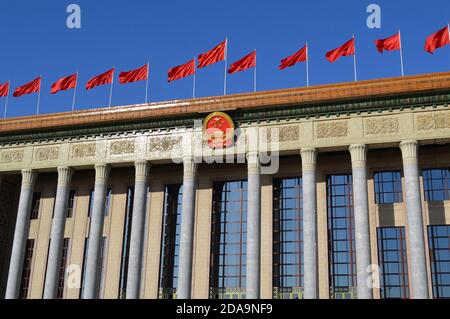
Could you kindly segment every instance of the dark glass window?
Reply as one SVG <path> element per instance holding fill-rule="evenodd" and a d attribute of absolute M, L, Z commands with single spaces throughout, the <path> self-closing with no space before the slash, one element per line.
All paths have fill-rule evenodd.
<path fill-rule="evenodd" d="M 165 187 L 164 204 L 164 212 L 163 229 L 161 251 L 159 289 L 159 299 L 170 299 L 175 298 L 177 285 L 179 258 L 179 247 L 182 205 L 182 185 L 168 185 Z"/>
<path fill-rule="evenodd" d="M 288 178 L 286 179 L 275 179 L 273 185 L 273 241 L 273 284 L 274 290 L 273 294 L 275 299 L 301 299 L 303 294 L 303 223 L 302 200 L 302 178 Z"/>
<path fill-rule="evenodd" d="M 441 201 L 450 200 L 450 169 L 427 169 L 423 171 L 424 186 L 425 192 L 425 197 L 426 201 Z"/>
<path fill-rule="evenodd" d="M 377 204 L 387 204 L 400 203 L 403 201 L 401 179 L 401 173 L 397 171 L 391 172 L 378 172 L 374 174 L 375 194 L 375 199 Z"/>
<path fill-rule="evenodd" d="M 428 226 L 429 245 L 431 264 L 433 295 L 435 299 L 450 299 L 450 225 L 446 225 L 442 226 Z"/>
<path fill-rule="evenodd" d="M 110 211 L 111 205 L 111 199 L 112 189 L 110 188 L 107 189 L 106 199 L 105 208 L 105 213 L 104 211 L 105 216 L 108 216 Z"/>
<path fill-rule="evenodd" d="M 28 298 L 28 294 L 31 277 L 32 262 L 33 258 L 34 246 L 35 242 L 34 239 L 28 239 L 26 243 L 25 254 L 24 258 L 22 274 L 21 281 L 19 296 L 20 299 L 26 299 Z"/>
<path fill-rule="evenodd" d="M 67 263 L 68 256 L 68 252 L 70 240 L 69 238 L 64 238 L 63 243 L 63 249 L 60 264 L 59 276 L 58 280 L 57 299 L 63 299 L 64 293 L 65 276 Z"/>
<path fill-rule="evenodd" d="M 134 192 L 134 187 L 128 187 L 127 192 L 126 210 L 125 215 L 124 224 L 124 228 L 122 244 L 122 248 L 121 265 L 120 272 L 119 295 L 119 299 L 126 299 L 126 290 L 128 271 L 129 252 L 130 244 L 131 230 L 133 210 Z"/>
<path fill-rule="evenodd" d="M 380 271 L 380 293 L 382 299 L 408 299 L 409 297 L 408 275 L 405 238 L 405 231 L 404 227 L 386 227 L 386 228 L 377 228 L 378 248 L 378 255 Z"/>
<path fill-rule="evenodd" d="M 218 182 L 214 183 L 213 187 L 211 253 L 210 288 L 210 298 L 219 299 L 234 299 L 245 298 L 246 276 L 247 212 L 247 181 L 236 181 L 234 182 Z"/>
<path fill-rule="evenodd" d="M 73 212 L 74 208 L 75 200 L 76 191 L 75 190 L 71 190 L 69 194 L 69 200 L 68 205 L 67 218 L 72 218 L 73 216 Z"/>
<path fill-rule="evenodd" d="M 353 206 L 352 179 L 352 175 L 332 175 L 327 177 L 327 192 L 328 230 L 330 293 L 330 298 L 335 299 L 349 299 L 356 298 L 357 289 L 356 272 L 355 243 Z"/>
<path fill-rule="evenodd" d="M 30 218 L 31 220 L 35 220 L 39 218 L 39 214 L 41 198 L 41 193 L 37 192 L 36 191 L 33 195 L 32 201 Z"/>
<path fill-rule="evenodd" d="M 92 189 L 90 190 L 89 199 L 88 214 L 88 218 L 90 218 L 92 214 L 93 206 L 94 193 L 94 189 Z"/>

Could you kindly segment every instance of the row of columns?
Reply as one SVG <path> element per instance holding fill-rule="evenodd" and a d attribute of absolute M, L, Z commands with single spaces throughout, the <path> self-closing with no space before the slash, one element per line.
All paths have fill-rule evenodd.
<path fill-rule="evenodd" d="M 106 164 L 95 164 L 95 183 L 92 214 L 91 215 L 89 239 L 89 249 L 87 253 L 85 275 L 84 299 L 93 299 L 98 297 L 100 266 L 101 246 L 103 234 L 104 217 L 107 187 L 110 170 L 110 166 Z M 136 161 L 135 166 L 136 175 L 135 180 L 135 191 L 133 207 L 132 227 L 130 239 L 130 255 L 128 267 L 127 298 L 134 299 L 139 298 L 144 237 L 148 177 L 150 165 L 147 161 Z M 50 244 L 43 299 L 56 299 L 57 293 L 59 272 L 62 253 L 65 223 L 68 205 L 71 178 L 73 173 L 72 169 L 68 167 L 58 167 L 58 183 L 55 204 L 54 215 L 52 223 Z M 22 183 L 16 224 L 5 298 L 8 299 L 17 299 L 19 296 L 26 242 L 29 233 L 31 208 L 34 185 L 38 172 L 31 170 L 22 170 Z"/>
<path fill-rule="evenodd" d="M 403 159 L 406 190 L 406 197 L 411 278 L 411 298 L 424 299 L 429 298 L 426 265 L 424 236 L 417 153 L 419 144 L 415 141 L 408 141 L 400 143 Z M 372 288 L 368 285 L 372 263 L 371 259 L 367 179 L 367 145 L 352 145 L 349 149 L 352 161 L 357 279 L 358 299 L 373 299 Z M 318 299 L 317 213 L 316 174 L 317 150 L 312 148 L 304 148 L 300 153 L 302 160 L 304 232 L 304 299 Z M 247 239 L 247 260 L 246 295 L 248 299 L 260 299 L 261 255 L 261 190 L 259 153 L 255 151 L 247 153 L 248 175 Z M 190 299 L 192 291 L 192 275 L 196 193 L 197 181 L 197 165 L 194 158 L 184 158 L 183 190 L 179 261 L 179 270 L 177 294 L 179 299 Z M 136 174 L 127 286 L 126 293 L 127 298 L 134 299 L 139 298 L 144 242 L 146 196 L 150 164 L 146 161 L 136 161 L 135 166 Z M 89 238 L 89 248 L 86 261 L 84 299 L 97 298 L 100 269 L 101 240 L 103 235 L 104 214 L 107 186 L 110 168 L 107 164 L 96 164 L 95 186 Z M 21 191 L 6 293 L 6 299 L 18 299 L 26 242 L 29 230 L 31 202 L 37 173 L 31 170 L 23 170 Z M 58 278 L 71 177 L 74 170 L 61 166 L 58 170 L 58 183 L 47 271 L 44 290 L 44 298 L 52 299 L 56 298 Z"/>

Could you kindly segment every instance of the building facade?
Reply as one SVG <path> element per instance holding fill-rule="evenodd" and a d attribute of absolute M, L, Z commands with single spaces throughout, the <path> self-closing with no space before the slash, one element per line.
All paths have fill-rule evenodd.
<path fill-rule="evenodd" d="M 0 296 L 6 298 L 54 299 L 133 298 L 224 298 L 325 299 L 450 298 L 450 87 L 450 72 L 418 76 L 160 103 L 0 120 Z M 220 137 L 208 132 L 208 120 L 214 121 L 215 128 L 234 128 L 233 134 Z"/>

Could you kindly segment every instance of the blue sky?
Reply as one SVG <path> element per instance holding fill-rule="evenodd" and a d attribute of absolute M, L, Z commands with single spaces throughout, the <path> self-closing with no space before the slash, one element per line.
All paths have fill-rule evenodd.
<path fill-rule="evenodd" d="M 308 41 L 310 45 L 310 85 L 353 81 L 353 58 L 344 58 L 332 65 L 323 57 L 327 51 L 340 45 L 356 34 L 359 80 L 398 76 L 400 72 L 398 51 L 378 54 L 372 41 L 392 35 L 398 30 L 402 30 L 406 75 L 450 71 L 450 46 L 440 50 L 433 56 L 422 50 L 426 37 L 446 25 L 450 18 L 450 0 L 411 1 L 403 0 L 344 0 L 340 1 L 322 0 L 309 1 L 299 0 L 229 0 L 225 1 L 203 0 L 131 0 L 127 1 L 87 0 L 59 0 L 17 1 L 5 0 L 0 13 L 0 25 L 2 32 L 0 57 L 0 84 L 11 79 L 13 89 L 41 75 L 43 79 L 41 102 L 41 113 L 65 112 L 71 109 L 73 91 L 49 95 L 51 84 L 59 78 L 79 71 L 80 77 L 76 109 L 107 107 L 110 87 L 105 86 L 86 92 L 84 86 L 88 79 L 115 66 L 118 72 L 138 68 L 150 60 L 150 102 L 190 98 L 192 94 L 192 78 L 167 83 L 168 68 L 178 65 L 211 48 L 228 37 L 229 41 L 229 64 L 256 48 L 258 56 L 258 91 L 305 86 L 305 66 L 301 64 L 283 71 L 277 69 L 280 59 L 292 54 Z M 219 63 L 197 72 L 197 93 L 198 97 L 222 95 L 224 64 Z M 113 105 L 143 103 L 146 83 L 138 83 L 114 86 Z M 36 95 L 9 99 L 8 117 L 31 115 L 36 112 Z M 247 71 L 228 77 L 228 90 L 230 94 L 253 91 L 253 72 Z M 66 25 L 66 6 L 72 3 L 81 5 L 82 29 L 68 29 Z M 368 29 L 366 7 L 372 3 L 380 4 L 382 12 L 382 29 Z M 6 101 L 3 97 L 0 101 L 0 111 Z"/>

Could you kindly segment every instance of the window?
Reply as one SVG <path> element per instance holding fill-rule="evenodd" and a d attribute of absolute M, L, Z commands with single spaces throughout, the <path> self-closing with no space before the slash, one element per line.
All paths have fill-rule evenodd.
<path fill-rule="evenodd" d="M 434 201 L 441 201 L 450 200 L 450 169 L 428 169 L 423 171 L 424 186 L 425 192 L 425 200 L 429 202 Z"/>
<path fill-rule="evenodd" d="M 377 204 L 387 204 L 400 203 L 403 201 L 401 179 L 401 173 L 397 171 L 391 172 L 378 172 L 374 174 L 375 194 L 375 199 Z"/>
<path fill-rule="evenodd" d="M 289 179 L 275 179 L 273 185 L 273 253 L 273 284 L 274 290 L 273 294 L 275 299 L 301 299 L 303 294 L 303 223 L 302 200 L 302 182 L 301 178 L 293 178 Z"/>
<path fill-rule="evenodd" d="M 119 299 L 126 299 L 126 290 L 128 271 L 129 252 L 130 244 L 131 230 L 133 210 L 134 191 L 134 187 L 128 187 L 127 192 L 126 211 L 125 213 L 124 228 L 122 244 L 122 252 L 120 274 L 119 295 Z"/>
<path fill-rule="evenodd" d="M 235 182 L 218 182 L 213 184 L 212 223 L 211 250 L 210 291 L 210 298 L 217 299 L 234 299 L 245 298 L 246 270 L 246 244 L 247 240 L 246 236 L 247 222 L 247 181 L 237 181 Z"/>
<path fill-rule="evenodd" d="M 327 194 L 328 226 L 329 263 L 330 289 L 330 298 L 335 299 L 352 299 L 357 297 L 356 294 L 356 268 L 354 222 L 353 208 L 352 175 L 332 175 L 327 177 Z"/>
<path fill-rule="evenodd" d="M 93 206 L 94 193 L 94 189 L 92 189 L 90 190 L 89 199 L 88 214 L 88 218 L 90 218 L 92 214 Z"/>
<path fill-rule="evenodd" d="M 171 299 L 175 297 L 176 293 L 178 275 L 179 255 L 179 245 L 181 221 L 182 203 L 182 185 L 168 185 L 165 187 L 164 204 L 164 209 L 163 232 L 162 238 L 160 266 L 159 293 L 160 299 Z"/>
<path fill-rule="evenodd" d="M 428 226 L 429 245 L 431 264 L 433 295 L 435 299 L 450 299 L 450 225 L 446 225 L 442 226 Z"/>
<path fill-rule="evenodd" d="M 378 248 L 378 255 L 380 271 L 380 293 L 382 299 L 408 299 L 409 297 L 408 275 L 405 238 L 405 227 L 389 227 L 385 228 L 377 228 Z"/>
<path fill-rule="evenodd" d="M 63 249 L 61 257 L 59 274 L 58 283 L 57 295 L 57 299 L 63 299 L 64 293 L 65 275 L 67 263 L 68 256 L 68 252 L 70 240 L 69 238 L 64 238 L 63 243 Z"/>
<path fill-rule="evenodd" d="M 67 218 L 71 218 L 73 217 L 73 213 L 75 201 L 75 194 L 76 194 L 75 190 L 71 190 L 69 194 L 69 201 L 68 205 Z"/>
<path fill-rule="evenodd" d="M 108 216 L 110 211 L 111 203 L 111 199 L 112 189 L 108 187 L 106 197 L 105 209 L 104 216 Z"/>
<path fill-rule="evenodd" d="M 33 260 L 34 245 L 35 243 L 34 239 L 28 239 L 26 243 L 25 255 L 24 258 L 22 274 L 21 281 L 19 296 L 20 299 L 26 299 L 28 298 L 28 294 L 31 277 L 32 260 Z"/>
<path fill-rule="evenodd" d="M 36 191 L 33 195 L 32 201 L 30 218 L 31 220 L 35 220 L 39 218 L 39 214 L 41 198 L 41 193 L 37 192 Z"/>

